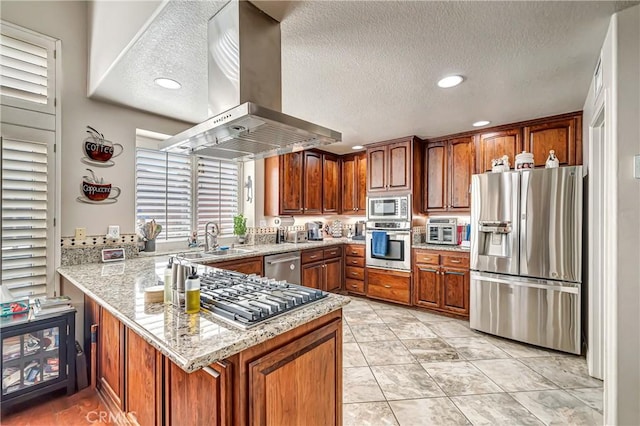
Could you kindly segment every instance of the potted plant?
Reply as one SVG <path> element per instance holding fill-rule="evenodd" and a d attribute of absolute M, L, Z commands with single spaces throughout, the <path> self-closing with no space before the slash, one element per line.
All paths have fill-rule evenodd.
<path fill-rule="evenodd" d="M 238 215 L 234 216 L 234 225 L 233 234 L 237 236 L 238 242 L 242 244 L 245 242 L 246 228 L 246 223 L 247 219 L 241 214 Z"/>

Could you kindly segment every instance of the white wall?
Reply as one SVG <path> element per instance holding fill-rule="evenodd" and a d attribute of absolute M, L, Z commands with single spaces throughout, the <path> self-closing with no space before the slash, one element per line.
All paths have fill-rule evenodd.
<path fill-rule="evenodd" d="M 600 223 L 603 229 L 604 241 L 602 264 L 604 269 L 605 347 L 605 424 L 635 425 L 640 424 L 640 259 L 638 247 L 640 239 L 640 180 L 633 179 L 633 156 L 640 153 L 640 6 L 635 6 L 613 16 L 602 49 L 603 94 L 598 99 L 594 98 L 592 85 L 584 107 L 585 132 L 585 152 L 596 152 L 590 144 L 588 126 L 597 113 L 600 105 L 605 105 L 605 139 L 611 143 L 604 147 L 602 163 L 604 192 L 603 197 L 605 208 Z M 591 174 L 599 158 L 589 158 L 589 169 Z M 589 229 L 590 234 L 597 229 Z"/>
<path fill-rule="evenodd" d="M 86 227 L 88 235 L 106 234 L 108 225 L 120 225 L 122 233 L 133 233 L 135 228 L 135 128 L 141 128 L 167 134 L 174 134 L 188 128 L 189 124 L 146 113 L 92 100 L 87 98 L 88 31 L 87 21 L 88 13 L 87 2 L 75 1 L 2 1 L 2 19 L 55 38 L 62 40 L 62 74 L 61 78 L 62 94 L 62 144 L 61 149 L 62 183 L 62 210 L 60 219 L 62 236 L 73 235 L 75 227 Z M 107 139 L 121 143 L 124 147 L 124 153 L 115 159 L 114 167 L 104 168 L 92 167 L 96 174 L 123 190 L 117 203 L 109 205 L 91 205 L 77 202 L 82 176 L 88 173 L 85 169 L 89 167 L 81 162 L 85 125 L 90 125 L 101 131 Z M 109 23 L 117 25 L 117 20 Z"/>

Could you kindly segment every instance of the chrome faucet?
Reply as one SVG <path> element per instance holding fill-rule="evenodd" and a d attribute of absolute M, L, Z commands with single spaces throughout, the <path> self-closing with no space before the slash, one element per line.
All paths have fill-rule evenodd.
<path fill-rule="evenodd" d="M 211 249 L 216 250 L 219 246 L 217 242 L 217 237 L 219 234 L 219 225 L 214 222 L 207 222 L 205 226 L 205 252 L 209 252 Z M 209 245 L 209 240 L 210 236 L 212 240 L 212 246 Z M 212 228 L 212 232 L 208 229 L 211 224 Z"/>

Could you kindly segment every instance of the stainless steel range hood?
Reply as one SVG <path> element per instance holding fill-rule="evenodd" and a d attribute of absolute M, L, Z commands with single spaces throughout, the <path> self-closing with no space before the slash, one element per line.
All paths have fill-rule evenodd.
<path fill-rule="evenodd" d="M 209 119 L 161 143 L 160 148 L 166 151 L 195 154 L 242 161 L 257 159 L 329 144 L 341 141 L 342 133 L 281 113 L 281 67 L 280 24 L 247 1 L 231 0 L 208 22 L 208 57 Z"/>

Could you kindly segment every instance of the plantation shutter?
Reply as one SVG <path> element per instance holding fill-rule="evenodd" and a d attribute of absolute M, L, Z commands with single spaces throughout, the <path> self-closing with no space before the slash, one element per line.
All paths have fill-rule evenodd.
<path fill-rule="evenodd" d="M 49 208 L 51 204 L 49 187 L 50 165 L 50 149 L 46 142 L 15 140 L 2 137 L 2 285 L 7 287 L 14 296 L 40 296 L 46 294 L 48 277 L 47 264 L 48 221 L 50 217 Z M 48 242 L 54 244 L 53 239 Z"/>
<path fill-rule="evenodd" d="M 199 157 L 197 167 L 197 223 L 199 235 L 204 235 L 205 224 L 210 221 L 217 223 L 220 227 L 221 236 L 227 237 L 233 235 L 233 216 L 238 214 L 239 206 L 239 164 L 235 162 Z"/>
<path fill-rule="evenodd" d="M 54 229 L 56 205 L 55 194 L 56 179 L 55 166 L 56 119 L 55 96 L 55 40 L 0 20 L 0 157 L 2 165 L 2 287 L 9 290 L 13 297 L 53 295 L 55 287 L 56 241 Z"/>
<path fill-rule="evenodd" d="M 191 158 L 187 156 L 168 153 L 160 151 L 137 148 L 136 153 L 136 203 L 137 219 L 148 222 L 153 219 L 163 228 L 156 240 L 167 240 L 186 239 L 190 234 L 192 226 L 192 173 Z"/>
<path fill-rule="evenodd" d="M 54 72 L 55 50 L 54 52 L 55 42 L 52 40 L 2 21 L 3 30 L 0 36 L 0 93 L 3 98 L 3 104 L 42 112 L 55 113 L 55 95 L 54 88 L 55 76 Z"/>

